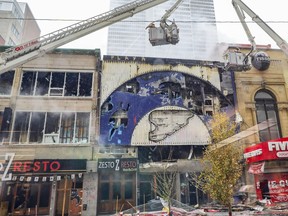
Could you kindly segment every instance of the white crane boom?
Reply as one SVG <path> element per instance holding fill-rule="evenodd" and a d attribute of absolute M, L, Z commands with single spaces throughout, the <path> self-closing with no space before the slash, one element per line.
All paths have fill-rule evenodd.
<path fill-rule="evenodd" d="M 240 20 L 249 40 L 250 41 L 253 48 L 256 49 L 256 45 L 253 37 L 245 21 L 245 17 L 243 13 L 243 11 L 251 17 L 253 21 L 259 25 L 276 43 L 283 52 L 287 55 L 288 55 L 288 46 L 287 42 L 283 39 L 269 26 L 255 13 L 245 4 L 240 0 L 232 0 L 232 3 Z"/>
<path fill-rule="evenodd" d="M 41 56 L 50 51 L 54 49 L 98 30 L 132 16 L 135 14 L 165 2 L 169 0 L 136 0 L 129 3 L 118 7 L 111 10 L 107 12 L 88 19 L 58 30 L 22 44 L 9 48 L 0 54 L 0 74 L 12 69 L 29 61 L 36 58 Z"/>
<path fill-rule="evenodd" d="M 166 22 L 166 21 L 171 15 L 179 6 L 180 4 L 183 0 L 177 0 L 177 2 L 175 2 L 173 6 L 168 10 L 166 12 L 162 17 L 161 20 L 162 23 L 163 21 Z"/>

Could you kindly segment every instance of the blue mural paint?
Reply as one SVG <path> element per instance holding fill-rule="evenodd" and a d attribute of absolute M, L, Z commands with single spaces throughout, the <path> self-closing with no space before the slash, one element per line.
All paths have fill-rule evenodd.
<path fill-rule="evenodd" d="M 139 88 L 135 92 L 124 91 L 128 82 L 124 84 L 111 94 L 107 100 L 103 104 L 101 108 L 103 111 L 100 118 L 100 143 L 106 145 L 114 144 L 115 145 L 130 145 L 132 135 L 136 125 L 146 114 L 155 109 L 165 106 L 176 106 L 188 109 L 184 104 L 185 97 L 187 100 L 187 86 L 193 86 L 193 82 L 197 85 L 201 84 L 208 87 L 219 94 L 220 91 L 210 85 L 206 82 L 195 77 L 182 74 L 184 73 L 163 71 L 165 72 L 156 72 L 143 75 L 129 81 L 129 89 L 133 83 Z M 200 88 L 195 88 L 193 92 L 197 91 L 198 103 L 201 101 L 201 94 L 199 94 Z M 107 111 L 104 106 L 107 106 L 109 103 L 111 109 Z"/>

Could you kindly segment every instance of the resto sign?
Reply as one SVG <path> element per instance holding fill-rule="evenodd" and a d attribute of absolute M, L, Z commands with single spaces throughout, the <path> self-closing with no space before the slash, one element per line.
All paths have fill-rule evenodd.
<path fill-rule="evenodd" d="M 283 138 L 260 143 L 249 147 L 244 150 L 244 158 L 246 159 L 247 163 L 251 163 L 261 161 L 269 160 L 286 159 L 288 158 L 288 137 L 284 138 Z"/>
<path fill-rule="evenodd" d="M 122 171 L 124 172 L 137 171 L 138 167 L 138 162 L 136 158 L 113 158 L 109 159 L 99 159 L 98 162 L 98 170 L 101 171 Z"/>
<path fill-rule="evenodd" d="M 38 178 L 37 176 L 45 174 L 49 174 L 49 176 L 53 174 L 62 174 L 69 173 L 69 174 L 86 172 L 86 160 L 70 159 L 57 159 L 53 160 L 49 159 L 22 160 L 15 160 L 15 153 L 6 153 L 3 159 L 5 160 L 0 160 L 0 180 L 5 181 L 15 180 L 19 177 L 20 181 L 24 181 L 25 177 L 30 175 L 34 178 Z"/>

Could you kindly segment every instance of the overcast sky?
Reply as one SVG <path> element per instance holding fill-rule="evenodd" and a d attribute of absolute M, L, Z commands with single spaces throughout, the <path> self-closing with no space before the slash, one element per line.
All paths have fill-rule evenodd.
<path fill-rule="evenodd" d="M 69 19 L 82 20 L 92 17 L 110 10 L 109 9 L 109 0 L 83 0 L 79 1 L 65 0 L 25 0 L 21 2 L 28 2 L 33 14 L 36 19 L 54 19 L 65 20 Z M 244 43 L 249 44 L 249 42 L 241 24 L 234 22 L 239 20 L 230 0 L 214 0 L 215 9 L 218 33 L 218 42 L 239 43 Z M 242 0 L 248 6 L 261 18 L 278 33 L 281 37 L 287 41 L 288 31 L 288 23 L 287 0 Z M 96 32 L 65 45 L 66 48 L 85 48 L 89 49 L 100 48 L 102 54 L 106 55 L 107 32 L 107 27 Z M 255 38 L 256 44 L 261 45 L 271 44 L 273 48 L 278 48 L 272 39 L 255 23 L 250 23 L 251 20 L 248 14 L 246 19 L 249 23 L 249 27 L 252 34 Z M 46 34 L 77 22 L 77 21 L 43 21 L 39 20 L 38 23 L 42 32 L 41 35 Z M 148 32 L 143 29 L 143 35 Z M 169 17 L 173 19 L 173 14 Z"/>

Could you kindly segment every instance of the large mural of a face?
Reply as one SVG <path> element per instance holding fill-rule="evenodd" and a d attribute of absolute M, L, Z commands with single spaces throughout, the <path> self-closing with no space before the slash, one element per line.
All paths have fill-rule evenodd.
<path fill-rule="evenodd" d="M 200 143 L 208 142 L 209 136 L 209 130 L 207 126 L 207 122 L 215 109 L 229 106 L 229 103 L 220 90 L 209 83 L 197 77 L 178 72 L 162 71 L 142 75 L 130 80 L 119 87 L 111 94 L 101 106 L 100 125 L 100 143 L 106 145 L 155 145 L 165 142 L 173 137 L 180 136 L 179 145 L 191 145 L 191 139 L 196 140 Z M 194 132 L 191 130 L 194 126 Z"/>

